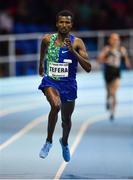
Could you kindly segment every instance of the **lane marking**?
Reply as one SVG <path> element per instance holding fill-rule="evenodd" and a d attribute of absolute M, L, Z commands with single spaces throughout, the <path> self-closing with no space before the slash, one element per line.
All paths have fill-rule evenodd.
<path fill-rule="evenodd" d="M 48 114 L 44 115 L 42 115 L 35 119 L 31 122 L 28 124 L 18 132 L 15 134 L 9 139 L 2 144 L 0 146 L 0 152 L 2 150 L 17 140 L 27 133 L 32 129 L 41 123 L 45 121 L 46 121 L 46 120 L 48 116 Z"/>
<path fill-rule="evenodd" d="M 74 153 L 82 138 L 86 131 L 89 127 L 90 126 L 94 123 L 98 122 L 99 121 L 103 121 L 107 119 L 108 119 L 108 114 L 107 112 L 105 113 L 100 116 L 99 115 L 97 116 L 91 117 L 86 121 L 82 124 L 81 128 L 80 128 L 76 138 L 74 142 L 70 148 L 71 156 L 72 157 Z M 64 161 L 63 161 L 60 166 L 54 178 L 54 179 L 59 180 L 64 170 L 68 163 Z M 131 113 L 127 111 L 129 110 L 128 108 L 123 110 L 125 110 L 125 112 L 123 111 L 121 111 L 115 115 L 118 117 L 123 117 L 123 115 L 127 116 L 128 115 Z"/>
<path fill-rule="evenodd" d="M 84 122 L 79 130 L 79 132 L 75 140 L 70 149 L 71 155 L 71 157 L 74 153 L 82 138 L 84 134 L 87 129 L 91 124 L 104 119 L 107 118 L 107 113 L 102 114 L 100 117 L 99 115 L 94 117 L 90 117 L 88 120 Z M 68 163 L 64 161 L 63 161 L 56 174 L 54 178 L 54 179 L 59 180 L 65 168 Z"/>
<path fill-rule="evenodd" d="M 36 104 L 38 103 L 33 101 L 31 104 L 31 102 L 26 104 L 26 105 L 19 107 L 9 108 L 4 110 L 0 110 L 0 117 L 5 116 L 9 114 L 10 114 L 23 111 L 27 110 L 36 109 L 38 107 L 42 107 L 43 105 L 44 104 L 40 105 L 40 103 Z M 84 106 L 84 108 L 89 108 L 87 107 L 91 105 L 90 103 L 89 105 L 87 104 L 83 105 L 85 104 L 78 105 L 78 103 L 76 108 L 82 108 L 80 107 Z M 123 112 L 125 109 L 125 103 L 122 108 L 120 108 Z M 92 103 L 92 107 L 89 107 L 90 110 L 91 108 L 91 112 L 94 108 Z M 129 106 L 129 108 L 133 108 L 133 106 Z M 127 107 L 127 104 L 126 105 Z M 119 110 L 119 107 L 118 108 Z"/>
<path fill-rule="evenodd" d="M 39 104 L 34 103 L 36 104 L 31 103 L 33 104 L 30 103 L 25 105 L 24 106 L 12 108 L 10 108 L 3 110 L 0 111 L 0 117 L 5 116 L 9 114 L 23 111 L 27 110 L 36 109 L 37 107 L 41 107 L 42 106 L 38 103 Z"/>

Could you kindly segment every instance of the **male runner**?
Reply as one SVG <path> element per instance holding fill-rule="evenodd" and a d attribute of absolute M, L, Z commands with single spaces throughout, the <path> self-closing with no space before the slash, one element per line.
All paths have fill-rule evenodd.
<path fill-rule="evenodd" d="M 41 45 L 40 56 L 39 74 L 43 77 L 42 81 L 39 87 L 42 91 L 46 97 L 51 107 L 51 109 L 48 118 L 48 123 L 47 136 L 46 141 L 39 154 L 41 158 L 45 158 L 48 154 L 49 151 L 52 146 L 52 140 L 53 134 L 58 117 L 58 113 L 61 109 L 62 127 L 63 129 L 62 138 L 59 139 L 62 149 L 63 159 L 67 162 L 70 160 L 70 155 L 68 143 L 68 137 L 70 132 L 71 126 L 71 116 L 74 110 L 75 102 L 76 97 L 77 99 L 77 89 L 76 74 L 78 61 L 82 67 L 86 72 L 90 72 L 91 66 L 88 60 L 88 55 L 85 46 L 83 42 L 80 38 L 75 37 L 70 33 L 73 23 L 73 16 L 71 12 L 65 10 L 57 13 L 56 21 L 57 33 L 53 34 L 47 34 L 43 37 Z"/>
<path fill-rule="evenodd" d="M 110 120 L 113 120 L 114 118 L 114 114 L 116 106 L 116 93 L 119 87 L 120 83 L 120 74 L 121 76 L 120 69 L 121 61 L 124 60 L 127 68 L 131 68 L 131 64 L 129 60 L 126 48 L 120 44 L 120 39 L 119 34 L 115 33 L 112 33 L 109 38 L 108 45 L 105 46 L 101 52 L 98 58 L 98 59 L 100 63 L 104 63 L 104 77 L 106 86 L 107 96 L 106 108 L 110 110 L 111 114 L 110 115 Z"/>

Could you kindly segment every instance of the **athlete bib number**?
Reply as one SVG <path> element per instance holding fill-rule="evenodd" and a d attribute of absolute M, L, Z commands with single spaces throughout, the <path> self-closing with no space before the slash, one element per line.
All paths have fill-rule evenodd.
<path fill-rule="evenodd" d="M 58 77 L 56 78 L 61 77 L 68 77 L 68 72 L 69 68 L 68 63 L 49 63 L 49 76 L 52 77 Z"/>

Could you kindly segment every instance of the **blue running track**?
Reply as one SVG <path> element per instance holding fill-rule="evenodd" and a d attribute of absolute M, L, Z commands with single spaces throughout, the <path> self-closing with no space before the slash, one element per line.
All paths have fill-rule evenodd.
<path fill-rule="evenodd" d="M 47 116 L 50 108 L 48 103 L 42 93 L 37 88 L 42 79 L 38 76 L 22 77 L 6 78 L 0 79 L 0 179 L 118 179 L 133 179 L 133 71 L 122 73 L 121 86 L 117 93 L 118 103 L 114 121 L 112 123 L 109 119 L 109 114 L 105 108 L 105 99 L 106 95 L 103 78 L 101 72 L 93 72 L 89 74 L 85 73 L 80 73 L 77 75 L 78 87 L 78 98 L 76 101 L 76 105 L 72 120 L 73 124 L 69 140 L 69 144 L 71 151 L 71 160 L 68 164 L 63 161 L 61 148 L 59 142 L 62 132 L 60 115 L 55 129 L 53 146 L 47 158 L 43 159 L 39 159 L 39 152 L 45 140 L 47 127 Z"/>

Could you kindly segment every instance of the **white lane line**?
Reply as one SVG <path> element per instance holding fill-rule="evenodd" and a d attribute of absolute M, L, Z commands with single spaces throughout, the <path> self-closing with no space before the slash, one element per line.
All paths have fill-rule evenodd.
<path fill-rule="evenodd" d="M 75 140 L 70 149 L 71 155 L 71 157 L 74 153 L 82 138 L 89 126 L 94 123 L 99 121 L 103 121 L 107 119 L 108 119 L 108 115 L 107 113 L 103 113 L 101 116 L 99 115 L 92 117 L 91 117 L 82 124 L 81 128 L 80 128 L 77 136 Z M 54 179 L 59 180 L 65 168 L 68 163 L 67 163 L 64 161 L 63 161 L 58 170 L 54 178 Z M 123 109 L 126 111 L 120 111 L 117 115 L 117 117 L 123 117 L 123 115 L 127 116 L 128 115 L 132 112 L 128 111 L 130 109 L 126 108 L 128 109 Z"/>
<path fill-rule="evenodd" d="M 46 120 L 48 115 L 43 115 L 39 116 L 39 117 L 35 119 L 31 122 L 28 124 L 18 132 L 15 134 L 9 139 L 2 144 L 0 146 L 0 150 L 2 150 L 14 142 L 18 139 L 22 137 L 23 135 L 27 133 L 32 129 L 38 125 Z"/>
<path fill-rule="evenodd" d="M 87 129 L 91 124 L 96 122 L 99 121 L 106 119 L 107 119 L 107 113 L 102 114 L 100 117 L 99 115 L 91 118 L 91 117 L 86 121 L 84 122 L 79 130 L 78 134 L 75 140 L 70 149 L 71 155 L 71 157 L 74 153 L 82 138 L 84 134 Z M 54 178 L 55 179 L 59 180 L 67 164 L 65 161 L 63 161 L 56 174 Z"/>
<path fill-rule="evenodd" d="M 0 111 L 0 117 L 5 116 L 9 114 L 23 111 L 28 110 L 34 109 L 42 105 L 34 103 L 30 103 L 23 106 L 19 107 L 10 108 L 3 110 Z"/>

